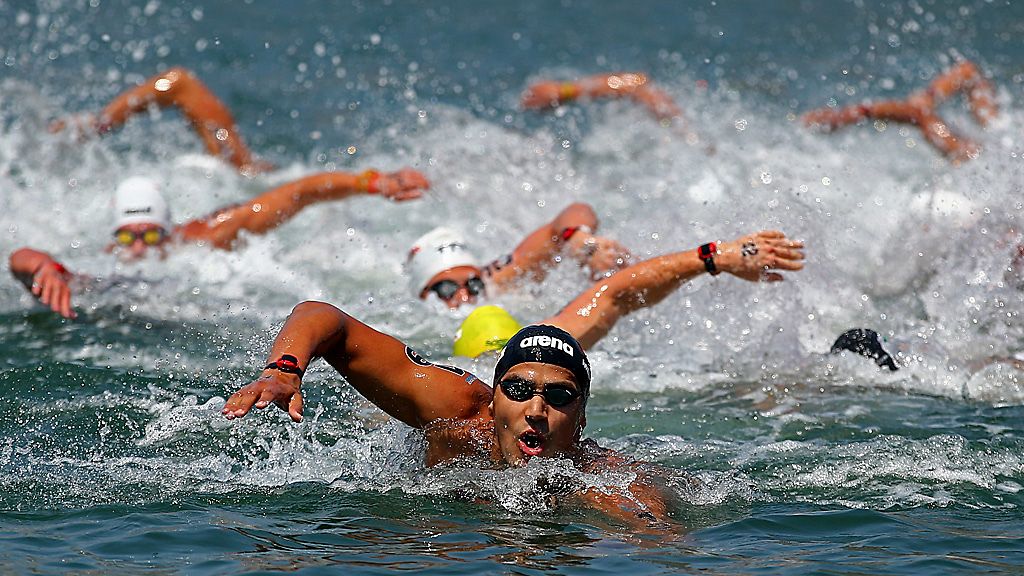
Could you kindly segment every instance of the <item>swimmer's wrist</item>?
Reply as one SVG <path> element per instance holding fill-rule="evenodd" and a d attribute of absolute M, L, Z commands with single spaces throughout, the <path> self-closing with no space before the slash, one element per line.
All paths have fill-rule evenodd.
<path fill-rule="evenodd" d="M 723 254 L 719 247 L 720 242 L 711 242 L 701 245 L 697 250 L 697 256 L 702 262 L 706 271 L 711 275 L 715 276 L 721 273 L 722 269 L 716 264 L 715 257 Z"/>
<path fill-rule="evenodd" d="M 295 356 L 288 354 L 283 354 L 277 359 L 267 364 L 264 369 L 265 372 L 272 370 L 289 374 L 295 375 L 300 381 L 305 371 L 299 364 L 298 360 Z"/>
<path fill-rule="evenodd" d="M 382 174 L 379 171 L 370 169 L 363 172 L 356 177 L 356 188 L 360 191 L 371 194 L 375 194 L 380 192 L 379 182 Z"/>
<path fill-rule="evenodd" d="M 574 100 L 581 95 L 581 89 L 578 84 L 571 82 L 562 82 L 558 88 L 558 101 L 563 102 Z"/>
<path fill-rule="evenodd" d="M 70 273 L 61 263 L 52 258 L 48 258 L 41 263 L 40 263 L 32 273 L 32 278 L 34 279 L 48 267 L 52 267 L 57 273 L 63 276 L 69 275 Z"/>
<path fill-rule="evenodd" d="M 575 236 L 579 232 L 592 236 L 593 231 L 589 226 L 583 225 L 578 226 L 572 226 L 564 228 L 559 234 L 558 236 L 563 242 L 567 242 Z"/>

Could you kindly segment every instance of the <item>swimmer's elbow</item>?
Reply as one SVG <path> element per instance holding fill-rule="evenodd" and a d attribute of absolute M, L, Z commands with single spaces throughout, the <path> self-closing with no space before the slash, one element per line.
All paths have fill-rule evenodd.
<path fill-rule="evenodd" d="M 330 316 L 343 317 L 348 316 L 338 308 L 326 302 L 312 300 L 308 300 L 300 303 L 295 306 L 292 311 L 292 315 L 326 315 Z"/>

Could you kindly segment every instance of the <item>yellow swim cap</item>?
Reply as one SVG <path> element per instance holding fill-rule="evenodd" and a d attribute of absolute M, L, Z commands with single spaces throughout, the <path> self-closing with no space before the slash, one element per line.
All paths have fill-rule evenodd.
<path fill-rule="evenodd" d="M 454 345 L 454 354 L 467 357 L 476 357 L 485 352 L 502 349 L 509 338 L 516 334 L 522 327 L 509 313 L 500 307 L 492 305 L 485 305 L 477 308 L 464 320 L 456 334 Z"/>

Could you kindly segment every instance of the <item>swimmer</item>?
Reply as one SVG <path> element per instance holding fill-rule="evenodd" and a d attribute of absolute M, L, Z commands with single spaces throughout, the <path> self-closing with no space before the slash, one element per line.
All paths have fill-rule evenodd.
<path fill-rule="evenodd" d="M 992 86 L 981 74 L 973 63 L 964 61 L 932 80 L 927 88 L 912 93 L 907 99 L 860 104 L 837 109 L 831 108 L 819 108 L 803 115 L 805 125 L 817 127 L 830 131 L 868 119 L 897 122 L 916 126 L 921 130 L 926 140 L 956 164 L 977 157 L 980 151 L 978 144 L 953 133 L 946 122 L 938 116 L 936 109 L 941 103 L 957 93 L 966 93 L 969 108 L 980 125 L 985 126 L 996 116 L 998 109 L 996 105 Z"/>
<path fill-rule="evenodd" d="M 359 174 L 328 172 L 311 175 L 279 186 L 246 202 L 222 208 L 207 216 L 177 225 L 172 225 L 169 208 L 156 182 L 146 177 L 131 177 L 120 183 L 114 194 L 115 221 L 112 228 L 113 242 L 106 248 L 126 261 L 137 260 L 154 254 L 162 258 L 173 246 L 189 243 L 200 244 L 223 250 L 231 250 L 236 247 L 241 233 L 263 234 L 285 223 L 307 206 L 321 202 L 337 200 L 361 194 L 378 195 L 397 202 L 417 199 L 430 184 L 418 171 L 405 169 L 385 174 L 371 169 Z M 9 261 L 10 271 L 40 302 L 65 318 L 72 319 L 77 316 L 71 303 L 73 281 L 77 275 L 71 272 L 49 253 L 25 247 L 12 252 Z"/>
<path fill-rule="evenodd" d="M 261 409 L 275 404 L 297 422 L 302 420 L 304 403 L 300 387 L 303 373 L 315 358 L 323 358 L 366 398 L 395 419 L 426 433 L 428 466 L 473 457 L 502 466 L 521 466 L 534 457 L 570 458 L 582 472 L 626 470 L 638 473 L 628 492 L 586 489 L 574 496 L 608 513 L 626 519 L 667 519 L 667 510 L 658 489 L 642 467 L 582 436 L 591 375 L 585 350 L 608 332 L 618 318 L 632 310 L 657 303 L 686 280 L 704 272 L 715 274 L 726 272 L 747 280 L 782 281 L 779 271 L 802 269 L 802 242 L 788 240 L 781 232 L 765 231 L 729 242 L 704 244 L 696 250 L 667 255 L 636 264 L 593 286 L 554 318 L 562 327 L 541 323 L 518 329 L 499 346 L 502 351 L 493 374 L 494 389 L 460 368 L 432 364 L 398 340 L 369 327 L 327 303 L 307 301 L 296 306 L 276 338 L 261 376 L 232 395 L 221 412 L 229 419 L 245 416 L 254 406 Z M 493 314 L 495 323 L 509 325 L 500 314 Z"/>
<path fill-rule="evenodd" d="M 641 465 L 583 438 L 591 380 L 591 368 L 583 347 L 570 335 L 554 326 L 534 325 L 522 329 L 509 340 L 493 373 L 494 388 L 464 370 L 430 363 L 405 344 L 362 323 L 327 303 L 305 302 L 295 307 L 274 343 L 266 367 L 255 381 L 241 388 L 228 399 L 221 413 L 228 419 L 242 418 L 254 407 L 262 409 L 273 404 L 286 411 L 295 423 L 303 418 L 302 375 L 315 358 L 324 358 L 362 395 L 392 417 L 425 433 L 427 465 L 470 460 L 504 468 L 524 466 L 532 458 L 569 458 L 579 470 L 590 473 L 631 472 L 638 474 L 628 489 L 582 487 L 556 495 L 564 501 L 581 501 L 622 519 L 643 522 L 669 519 L 663 497 Z"/>
<path fill-rule="evenodd" d="M 634 264 L 596 283 L 584 291 L 555 315 L 540 322 L 557 326 L 571 334 L 586 349 L 590 349 L 607 334 L 622 317 L 634 311 L 656 305 L 688 281 L 703 273 L 714 275 L 724 272 L 744 280 L 776 282 L 785 279 L 779 271 L 797 271 L 803 268 L 803 242 L 791 240 L 780 231 L 761 231 L 732 241 L 705 244 L 696 249 L 664 255 Z M 500 349 L 505 340 L 518 328 L 518 322 L 499 307 L 489 306 L 476 310 L 468 316 L 456 334 L 454 353 L 472 358 L 489 351 Z"/>
<path fill-rule="evenodd" d="M 446 227 L 436 228 L 415 241 L 408 254 L 406 266 L 414 292 L 422 300 L 434 295 L 453 310 L 464 304 L 474 304 L 480 296 L 504 291 L 525 280 L 541 282 L 552 266 L 567 258 L 588 269 L 593 278 L 604 276 L 628 265 L 631 259 L 630 252 L 615 240 L 594 235 L 598 225 L 596 214 L 588 204 L 574 203 L 563 210 L 552 220 L 533 231 L 509 254 L 482 266 L 462 235 Z"/>
<path fill-rule="evenodd" d="M 605 98 L 630 98 L 645 107 L 665 126 L 675 126 L 681 130 L 688 143 L 695 144 L 699 141 L 698 136 L 688 127 L 681 110 L 667 93 L 652 85 L 644 73 L 615 73 L 594 75 L 575 81 L 540 81 L 529 86 L 521 99 L 521 106 L 525 109 L 556 108 L 570 101 Z"/>

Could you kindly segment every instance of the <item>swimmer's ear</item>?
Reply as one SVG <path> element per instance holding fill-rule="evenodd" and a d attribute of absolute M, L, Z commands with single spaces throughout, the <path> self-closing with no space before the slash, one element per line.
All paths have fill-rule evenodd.
<path fill-rule="evenodd" d="M 108 253 L 112 253 L 113 252 L 115 248 L 115 244 L 113 243 L 108 243 L 104 249 L 104 252 Z"/>
<path fill-rule="evenodd" d="M 493 420 L 494 416 L 494 404 L 493 399 L 488 405 L 488 411 L 489 415 Z"/>

